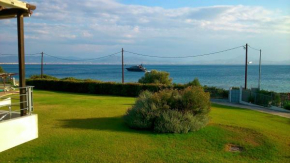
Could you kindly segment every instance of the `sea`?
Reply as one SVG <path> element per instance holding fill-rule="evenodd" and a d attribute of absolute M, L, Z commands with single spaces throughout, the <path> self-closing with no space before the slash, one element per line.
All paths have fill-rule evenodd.
<path fill-rule="evenodd" d="M 221 88 L 228 89 L 231 87 L 237 87 L 244 86 L 245 80 L 245 65 L 144 65 L 148 71 L 154 70 L 170 72 L 170 78 L 172 78 L 174 83 L 186 83 L 198 78 L 202 85 L 213 86 Z M 59 78 L 72 77 L 82 79 L 95 79 L 103 81 L 107 81 L 122 82 L 122 69 L 121 65 L 100 65 L 62 64 L 46 64 L 44 67 L 44 74 L 51 75 Z M 290 65 L 261 65 L 261 89 L 278 92 L 290 92 Z M 248 65 L 248 88 L 257 88 L 259 80 L 259 65 Z M 125 76 L 125 82 L 137 82 L 144 74 L 144 72 L 130 72 L 125 69 L 124 78 Z M 30 65 L 29 63 L 26 67 L 26 78 L 28 78 L 32 75 L 41 73 L 41 65 Z M 18 72 L 18 64 L 3 64 L 2 66 L 6 72 Z M 125 65 L 125 68 L 132 66 L 133 65 Z M 17 75 L 15 79 L 19 79 Z"/>

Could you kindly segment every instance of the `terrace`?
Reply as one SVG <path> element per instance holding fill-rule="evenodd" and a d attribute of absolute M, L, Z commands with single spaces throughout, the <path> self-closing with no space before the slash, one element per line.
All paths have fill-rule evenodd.
<path fill-rule="evenodd" d="M 25 79 L 25 64 L 24 41 L 24 17 L 29 17 L 32 15 L 32 11 L 36 9 L 36 6 L 16 0 L 0 0 L 0 19 L 4 19 L 17 18 L 18 47 L 19 81 L 19 87 L 14 87 L 17 85 L 7 83 L 5 82 L 9 81 L 14 74 L 8 73 L 2 73 L 1 77 L 3 85 L 0 85 L 0 132 L 1 130 L 0 139 L 0 152 L 6 150 L 34 139 L 38 137 L 38 119 L 36 114 L 32 114 L 33 110 L 33 87 L 29 86 L 26 86 Z"/>

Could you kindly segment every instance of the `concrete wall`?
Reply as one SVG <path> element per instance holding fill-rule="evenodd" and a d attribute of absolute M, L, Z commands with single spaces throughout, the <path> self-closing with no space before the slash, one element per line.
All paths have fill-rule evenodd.
<path fill-rule="evenodd" d="M 4 99 L 0 101 L 0 107 L 4 107 L 8 108 L 7 104 L 8 105 L 11 105 L 11 98 L 10 97 L 5 99 Z M 8 111 L 8 110 L 9 109 L 5 110 Z M 1 110 L 3 110 L 2 108 Z"/>
<path fill-rule="evenodd" d="M 3 121 L 0 122 L 0 152 L 1 152 L 24 143 L 32 140 L 38 138 L 38 116 L 35 114 L 31 115 L 29 115 L 22 117 L 12 119 Z"/>

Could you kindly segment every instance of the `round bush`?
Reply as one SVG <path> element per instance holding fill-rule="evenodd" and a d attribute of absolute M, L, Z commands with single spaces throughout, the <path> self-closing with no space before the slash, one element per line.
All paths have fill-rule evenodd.
<path fill-rule="evenodd" d="M 165 110 L 167 111 L 163 111 L 157 118 L 156 116 L 156 120 L 154 124 L 154 130 L 155 132 L 166 133 L 187 133 L 189 130 L 190 132 L 191 124 L 191 119 L 189 118 L 188 117 L 189 114 L 184 114 L 176 110 Z"/>
<path fill-rule="evenodd" d="M 205 93 L 201 87 L 188 87 L 182 90 L 165 89 L 155 93 L 151 93 L 147 91 L 140 94 L 132 108 L 129 109 L 124 117 L 125 122 L 129 127 L 137 129 L 143 129 L 152 130 L 156 132 L 163 133 L 186 133 L 190 131 L 194 131 L 198 130 L 206 125 L 208 121 L 208 114 L 210 110 L 210 98 L 209 93 Z"/>
<path fill-rule="evenodd" d="M 144 76 L 137 81 L 140 83 L 146 84 L 150 83 L 159 84 L 171 85 L 172 83 L 172 78 L 169 78 L 169 75 L 171 75 L 167 72 L 163 71 L 151 70 L 150 72 L 146 72 Z"/>
<path fill-rule="evenodd" d="M 132 128 L 139 129 L 149 129 L 153 127 L 153 124 L 155 116 L 154 114 L 155 114 L 154 110 L 156 110 L 156 108 L 153 104 L 151 99 L 152 95 L 152 93 L 148 91 L 145 91 L 141 93 L 134 106 L 130 109 L 129 109 L 124 117 L 125 122 Z"/>

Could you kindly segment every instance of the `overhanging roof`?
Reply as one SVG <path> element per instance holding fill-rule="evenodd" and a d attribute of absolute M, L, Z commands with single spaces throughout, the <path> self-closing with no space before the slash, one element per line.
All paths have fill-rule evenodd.
<path fill-rule="evenodd" d="M 0 0 L 0 19 L 15 18 L 18 13 L 20 13 L 24 15 L 22 16 L 28 17 L 32 14 L 32 10 L 35 10 L 37 6 L 33 5 L 17 0 Z"/>

